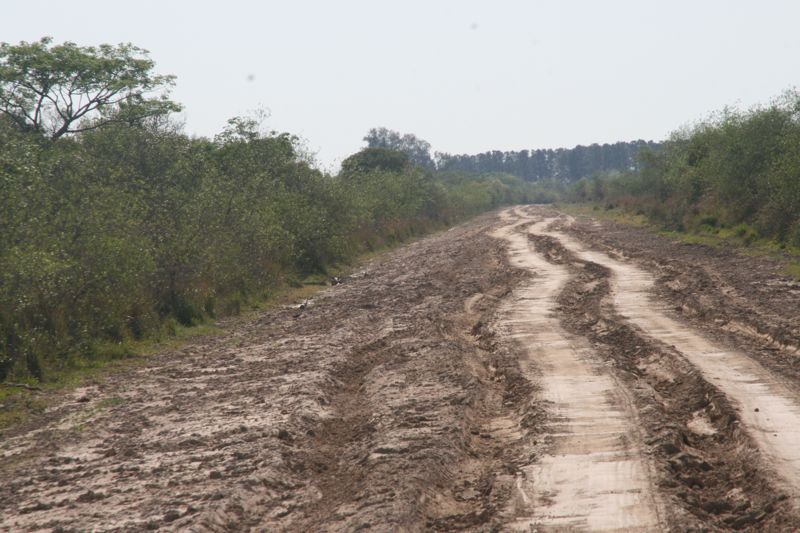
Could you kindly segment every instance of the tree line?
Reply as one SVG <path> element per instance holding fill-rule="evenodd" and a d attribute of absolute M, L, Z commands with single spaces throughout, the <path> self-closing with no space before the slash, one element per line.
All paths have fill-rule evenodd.
<path fill-rule="evenodd" d="M 533 189 L 516 176 L 437 172 L 417 159 L 421 154 L 396 134 L 402 145 L 391 148 L 368 147 L 347 159 L 336 175 L 321 172 L 304 155 L 297 137 L 267 130 L 254 118 L 233 118 L 215 138 L 188 136 L 169 114 L 179 106 L 167 98 L 171 78 L 155 75 L 146 52 L 131 45 L 87 47 L 43 41 L 0 46 L 0 357 L 0 380 L 45 380 L 55 371 L 116 352 L 109 348 L 223 314 L 237 313 L 242 305 L 268 296 L 282 285 L 299 283 L 308 275 L 321 275 L 363 253 L 461 220 L 500 205 L 530 201 Z"/>
<path fill-rule="evenodd" d="M 568 183 L 603 172 L 638 170 L 640 164 L 637 156 L 642 149 L 657 150 L 660 144 L 650 141 L 638 140 L 630 142 L 619 142 L 612 144 L 593 144 L 589 146 L 579 146 L 569 149 L 563 148 L 514 151 L 491 151 L 473 155 L 454 155 L 443 153 L 436 153 L 436 165 L 438 169 L 468 172 L 501 172 L 518 176 L 528 181 L 544 182 L 551 181 Z"/>
<path fill-rule="evenodd" d="M 601 202 L 608 207 L 619 206 L 644 215 L 666 228 L 682 231 L 727 232 L 749 240 L 759 237 L 771 239 L 780 244 L 800 247 L 800 94 L 790 90 L 768 104 L 745 110 L 727 108 L 692 126 L 673 133 L 660 150 L 642 153 L 639 171 L 615 173 L 582 180 L 575 184 L 570 194 L 574 200 Z"/>

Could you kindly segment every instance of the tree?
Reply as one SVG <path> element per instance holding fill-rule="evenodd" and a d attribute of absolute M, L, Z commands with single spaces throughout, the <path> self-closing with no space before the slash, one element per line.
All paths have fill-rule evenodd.
<path fill-rule="evenodd" d="M 406 134 L 402 135 L 395 131 L 390 130 L 386 128 L 372 128 L 363 139 L 368 144 L 368 148 L 383 148 L 406 153 L 412 163 L 430 169 L 434 168 L 434 163 L 430 153 L 431 147 L 430 143 L 418 138 L 412 134 Z"/>
<path fill-rule="evenodd" d="M 104 44 L 97 47 L 82 47 L 70 42 L 51 46 L 52 38 L 45 37 L 37 42 L 22 42 L 17 45 L 0 42 L 0 112 L 9 117 L 20 128 L 48 135 L 54 139 L 64 135 L 97 128 L 112 122 L 135 123 L 143 119 L 179 110 L 180 106 L 167 98 L 169 89 L 174 83 L 174 76 L 152 74 L 154 63 L 148 56 L 147 51 L 129 44 L 112 45 Z"/>
<path fill-rule="evenodd" d="M 384 148 L 365 148 L 359 152 L 350 156 L 342 162 L 341 168 L 343 174 L 352 174 L 360 171 L 365 172 L 377 169 L 392 172 L 401 172 L 409 166 L 409 157 L 406 153 Z"/>

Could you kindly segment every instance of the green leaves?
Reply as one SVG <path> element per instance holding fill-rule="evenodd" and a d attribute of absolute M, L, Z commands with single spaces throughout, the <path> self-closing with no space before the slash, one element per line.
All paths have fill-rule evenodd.
<path fill-rule="evenodd" d="M 154 63 L 147 55 L 147 51 L 129 44 L 81 47 L 70 42 L 52 46 L 52 38 L 46 37 L 37 42 L 22 42 L 16 45 L 0 42 L 0 112 L 6 115 L 21 129 L 30 130 L 56 138 L 68 134 L 97 128 L 112 122 L 134 123 L 149 117 L 160 116 L 181 108 L 166 97 L 174 82 L 174 77 L 152 74 Z"/>
<path fill-rule="evenodd" d="M 418 138 L 412 134 L 406 134 L 402 135 L 397 132 L 384 128 L 372 128 L 363 139 L 367 144 L 369 149 L 373 149 L 377 148 L 404 153 L 412 164 L 429 169 L 433 169 L 435 165 L 430 153 L 431 145 L 426 141 Z"/>
<path fill-rule="evenodd" d="M 405 152 L 384 148 L 367 148 L 345 159 L 342 163 L 342 175 L 345 176 L 377 170 L 393 172 L 401 172 L 407 169 L 410 164 L 410 158 Z"/>
<path fill-rule="evenodd" d="M 800 243 L 800 110 L 800 95 L 791 90 L 768 105 L 755 107 L 745 111 L 727 108 L 710 119 L 691 128 L 674 133 L 661 152 L 648 154 L 642 161 L 642 169 L 636 173 L 628 173 L 604 182 L 610 202 L 628 205 L 644 212 L 652 219 L 671 229 L 685 230 L 710 227 L 703 221 L 711 216 L 720 223 L 711 225 L 717 229 L 732 229 L 754 226 L 760 235 L 788 244 Z"/>
<path fill-rule="evenodd" d="M 131 45 L 80 47 L 71 42 L 54 46 L 48 37 L 38 42 L 0 45 L 0 346 L 0 381 L 15 372 L 45 380 L 48 368 L 91 353 L 93 344 L 137 339 L 173 321 L 191 325 L 207 313 L 238 309 L 241 300 L 262 294 L 289 279 L 320 272 L 360 252 L 505 203 L 524 201 L 526 188 L 520 180 L 506 175 L 476 176 L 450 174 L 445 181 L 418 164 L 430 162 L 429 145 L 409 135 L 395 138 L 403 152 L 374 147 L 352 157 L 344 172 L 335 177 L 324 174 L 305 161 L 297 136 L 263 130 L 258 119 L 234 118 L 215 139 L 189 138 L 166 115 L 177 107 L 164 94 L 173 78 L 154 75 L 147 52 Z"/>

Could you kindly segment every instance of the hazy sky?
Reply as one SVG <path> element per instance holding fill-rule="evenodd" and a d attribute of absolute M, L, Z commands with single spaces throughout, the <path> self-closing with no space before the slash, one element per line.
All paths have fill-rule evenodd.
<path fill-rule="evenodd" d="M 427 139 L 436 150 L 455 153 L 553 147 L 637 139 L 663 139 L 673 130 L 728 104 L 748 105 L 763 102 L 800 83 L 800 1 L 734 0 L 457 1 L 453 0 L 208 1 L 140 0 L 127 2 L 3 0 L 0 42 L 34 41 L 45 35 L 82 44 L 131 42 L 150 51 L 159 72 L 178 76 L 173 98 L 183 104 L 187 132 L 211 136 L 223 129 L 227 119 L 262 106 L 271 112 L 267 127 L 300 135 L 326 166 L 358 150 L 369 127 L 383 126 Z"/>

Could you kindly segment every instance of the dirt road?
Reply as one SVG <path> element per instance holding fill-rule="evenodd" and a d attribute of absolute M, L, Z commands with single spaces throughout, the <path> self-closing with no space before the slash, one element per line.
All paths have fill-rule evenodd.
<path fill-rule="evenodd" d="M 561 327 L 555 309 L 558 297 L 569 277 L 569 270 L 564 266 L 548 262 L 531 248 L 526 233 L 538 233 L 550 220 L 544 219 L 520 231 L 520 227 L 532 221 L 532 217 L 519 212 L 516 217 L 504 213 L 510 224 L 492 234 L 507 241 L 512 265 L 532 272 L 537 275 L 515 291 L 504 306 L 499 332 L 515 339 L 526 349 L 520 368 L 529 380 L 542 382 L 541 401 L 548 406 L 548 420 L 539 428 L 550 442 L 544 454 L 529 465 L 523 466 L 515 484 L 515 493 L 512 501 L 514 521 L 507 525 L 513 529 L 530 532 L 530 527 L 543 525 L 598 530 L 652 531 L 663 529 L 659 515 L 660 502 L 651 482 L 650 466 L 644 454 L 637 416 L 627 393 L 603 367 L 601 362 L 584 338 L 568 334 Z"/>
<path fill-rule="evenodd" d="M 48 413 L 0 436 L 0 531 L 565 531 L 795 530 L 799 528 L 800 438 L 799 285 L 781 276 L 779 262 L 697 246 L 687 247 L 638 229 L 568 217 L 548 207 L 518 207 L 484 217 L 382 256 L 303 307 L 294 306 L 228 324 L 224 334 L 151 359 L 147 365 L 51 398 Z"/>

